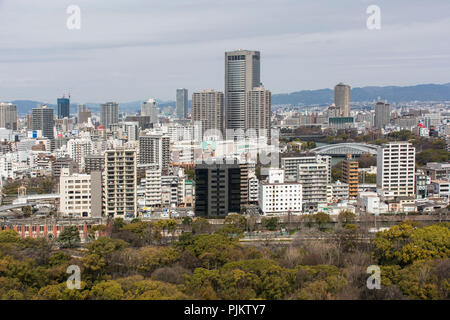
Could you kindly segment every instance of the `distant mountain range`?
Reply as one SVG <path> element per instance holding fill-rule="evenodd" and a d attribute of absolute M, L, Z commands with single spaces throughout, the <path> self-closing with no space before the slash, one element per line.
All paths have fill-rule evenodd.
<path fill-rule="evenodd" d="M 450 101 L 450 83 L 445 84 L 427 84 L 412 86 L 401 87 L 397 86 L 393 86 L 377 87 L 373 86 L 351 89 L 351 102 L 366 102 L 375 101 L 379 99 L 387 100 L 389 102 L 433 101 Z M 300 91 L 287 94 L 276 94 L 272 95 L 272 105 L 280 104 L 303 105 L 315 105 L 330 104 L 334 102 L 334 90 L 330 89 L 323 89 L 319 90 Z"/>
<path fill-rule="evenodd" d="M 450 101 L 450 83 L 445 84 L 426 84 L 402 87 L 398 86 L 391 86 L 379 87 L 371 86 L 359 88 L 352 88 L 351 93 L 351 102 L 366 102 L 375 101 L 381 99 L 391 102 L 432 101 Z M 306 90 L 284 94 L 272 94 L 272 105 L 286 104 L 295 105 L 325 105 L 333 103 L 334 97 L 334 91 L 331 89 L 322 89 L 318 90 Z M 22 115 L 28 113 L 34 108 L 40 104 L 45 104 L 44 102 L 25 100 L 10 101 L 18 106 L 18 113 Z M 139 112 L 142 101 L 131 101 L 133 102 L 119 103 L 120 110 L 127 112 Z M 159 106 L 161 109 L 169 106 L 175 106 L 175 101 L 159 101 Z M 99 103 L 84 103 L 94 112 L 99 112 Z M 71 113 L 76 113 L 77 104 L 73 103 L 71 106 Z M 56 104 L 47 104 L 47 105 L 56 109 Z"/>

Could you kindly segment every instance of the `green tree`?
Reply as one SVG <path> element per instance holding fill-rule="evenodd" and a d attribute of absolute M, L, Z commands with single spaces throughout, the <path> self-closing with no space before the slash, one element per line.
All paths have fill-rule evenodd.
<path fill-rule="evenodd" d="M 77 244 L 80 242 L 80 238 L 78 228 L 75 226 L 65 226 L 63 231 L 62 231 L 57 239 L 57 242 L 60 243 L 61 247 L 66 248 L 72 248 Z"/>
<path fill-rule="evenodd" d="M 262 222 L 263 229 L 264 228 L 268 230 L 273 231 L 277 230 L 279 226 L 279 219 L 276 217 L 269 217 L 267 218 L 263 218 L 261 222 Z"/>
<path fill-rule="evenodd" d="M 20 237 L 18 233 L 16 231 L 12 230 L 3 230 L 5 231 L 0 231 L 0 243 L 17 243 L 20 241 Z"/>
<path fill-rule="evenodd" d="M 325 225 L 333 221 L 332 220 L 330 216 L 330 215 L 323 212 L 319 212 L 315 214 L 314 213 L 313 218 L 314 220 L 319 227 L 320 230 L 325 230 Z"/>
<path fill-rule="evenodd" d="M 339 214 L 338 219 L 344 226 L 352 223 L 355 221 L 356 215 L 352 212 L 349 210 L 342 210 Z"/>
<path fill-rule="evenodd" d="M 211 228 L 211 226 L 208 220 L 204 218 L 200 217 L 198 218 L 196 218 L 192 224 L 192 232 L 195 234 L 207 233 L 210 232 Z"/>
<path fill-rule="evenodd" d="M 417 227 L 409 221 L 392 227 L 388 230 L 377 233 L 374 241 L 375 245 L 375 249 L 374 253 L 381 264 L 398 264 L 402 266 L 407 265 L 420 260 L 430 260 L 436 258 L 448 259 L 450 252 L 450 223 L 435 224 L 427 227 Z"/>

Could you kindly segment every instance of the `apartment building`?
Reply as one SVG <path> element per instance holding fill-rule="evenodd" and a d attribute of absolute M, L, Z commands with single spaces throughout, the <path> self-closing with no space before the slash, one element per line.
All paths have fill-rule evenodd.
<path fill-rule="evenodd" d="M 377 159 L 377 187 L 390 192 L 396 197 L 403 196 L 413 196 L 415 191 L 415 148 L 409 142 L 392 142 L 385 144 L 378 150 Z"/>
<path fill-rule="evenodd" d="M 319 163 L 325 163 L 327 167 L 327 183 L 331 182 L 331 156 L 314 155 L 310 156 L 304 155 L 306 156 L 294 157 L 282 157 L 280 163 L 281 161 L 281 168 L 285 170 L 285 179 L 288 181 L 297 181 L 298 177 L 298 164 Z"/>
<path fill-rule="evenodd" d="M 112 150 L 106 150 L 105 155 L 105 212 L 107 216 L 115 217 L 131 217 L 135 215 L 137 211 L 137 160 L 136 151 L 132 149 L 120 148 Z"/>
<path fill-rule="evenodd" d="M 259 188 L 259 207 L 264 215 L 286 215 L 290 213 L 295 214 L 300 214 L 302 211 L 302 184 L 297 182 L 285 182 L 285 171 L 282 169 L 270 169 L 267 181 L 261 181 Z"/>
<path fill-rule="evenodd" d="M 359 165 L 358 161 L 353 160 L 351 154 L 342 162 L 342 182 L 348 185 L 348 197 L 352 199 L 357 198 L 358 194 L 359 174 L 358 169 Z"/>

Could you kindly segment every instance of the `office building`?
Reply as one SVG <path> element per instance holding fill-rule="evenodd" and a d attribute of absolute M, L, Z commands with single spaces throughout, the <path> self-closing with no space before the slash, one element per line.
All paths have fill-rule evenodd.
<path fill-rule="evenodd" d="M 70 99 L 66 98 L 62 97 L 64 98 L 58 98 L 57 101 L 57 115 L 58 119 L 69 118 L 70 116 Z"/>
<path fill-rule="evenodd" d="M 119 122 L 119 113 L 118 104 L 114 102 L 108 102 L 100 105 L 100 123 L 106 128 L 104 129 L 109 129 L 109 125 L 115 124 Z"/>
<path fill-rule="evenodd" d="M 358 161 L 353 160 L 351 154 L 347 156 L 347 159 L 343 160 L 342 167 L 342 181 L 348 185 L 348 197 L 352 199 L 357 198 L 358 194 L 359 174 L 358 169 L 359 165 Z"/>
<path fill-rule="evenodd" d="M 302 184 L 297 182 L 284 182 L 284 169 L 270 169 L 268 179 L 267 181 L 261 181 L 259 188 L 259 207 L 264 215 L 279 215 L 298 214 L 302 213 Z"/>
<path fill-rule="evenodd" d="M 262 86 L 254 88 L 247 92 L 247 100 L 245 116 L 246 120 L 246 130 L 254 130 L 256 133 L 256 137 L 263 137 L 270 138 L 270 131 L 271 109 L 271 92 L 267 90 Z"/>
<path fill-rule="evenodd" d="M 201 163 L 196 165 L 195 170 L 195 195 L 196 199 L 195 204 L 195 212 L 196 216 L 210 217 L 219 216 L 225 216 L 230 213 L 241 213 L 241 166 L 236 160 L 232 163 L 220 163 L 216 162 L 211 164 Z"/>
<path fill-rule="evenodd" d="M 92 116 L 91 112 L 87 106 L 83 104 L 79 104 L 81 105 L 78 105 L 78 114 L 77 112 L 78 119 L 78 123 L 82 124 L 83 123 L 87 123 L 89 118 L 93 117 Z"/>
<path fill-rule="evenodd" d="M 135 150 L 123 148 L 119 148 L 112 150 L 106 150 L 105 155 L 105 212 L 107 216 L 116 218 L 119 217 L 134 217 L 137 211 L 137 159 Z"/>
<path fill-rule="evenodd" d="M 0 103 L 0 128 L 4 128 L 12 130 L 17 130 L 17 106 L 11 103 Z"/>
<path fill-rule="evenodd" d="M 42 136 L 49 139 L 54 139 L 54 127 L 55 123 L 54 118 L 54 110 L 46 106 L 42 106 L 40 107 L 32 109 L 32 130 L 42 130 Z"/>
<path fill-rule="evenodd" d="M 404 196 L 414 196 L 415 182 L 415 148 L 409 142 L 390 142 L 379 148 L 377 156 L 377 187 L 382 189 L 397 197 Z"/>
<path fill-rule="evenodd" d="M 227 129 L 245 129 L 246 94 L 254 88 L 261 86 L 260 75 L 260 52 L 256 51 L 238 50 L 239 51 L 225 52 L 225 121 Z"/>
<path fill-rule="evenodd" d="M 340 83 L 334 87 L 334 97 L 335 105 L 340 111 L 340 116 L 345 117 L 349 117 L 350 115 L 350 97 L 351 89 L 349 85 L 346 85 L 342 83 Z"/>
<path fill-rule="evenodd" d="M 203 92 L 197 93 L 193 93 L 192 102 L 192 109 L 191 115 L 192 123 L 195 124 L 200 122 L 202 127 L 202 134 L 208 131 L 212 133 L 216 130 L 219 130 L 223 138 L 224 132 L 224 93 L 213 90 L 204 90 Z"/>
<path fill-rule="evenodd" d="M 390 105 L 382 101 L 376 103 L 375 108 L 375 126 L 378 130 L 383 128 L 390 123 Z"/>
<path fill-rule="evenodd" d="M 177 117 L 179 120 L 186 119 L 188 115 L 188 90 L 183 88 L 184 89 L 177 89 L 176 94 L 176 113 Z"/>
<path fill-rule="evenodd" d="M 163 175 L 168 174 L 168 170 L 170 159 L 170 137 L 160 134 L 153 134 L 149 135 L 139 136 L 139 165 L 155 164 L 159 165 L 162 171 Z"/>

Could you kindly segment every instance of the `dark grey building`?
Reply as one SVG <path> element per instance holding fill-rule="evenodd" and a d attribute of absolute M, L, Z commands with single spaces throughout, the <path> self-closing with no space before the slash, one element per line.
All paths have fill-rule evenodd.
<path fill-rule="evenodd" d="M 42 130 L 43 137 L 50 139 L 54 139 L 54 127 L 55 123 L 54 118 L 54 110 L 46 106 L 42 106 L 40 107 L 32 109 L 32 130 Z"/>
<path fill-rule="evenodd" d="M 226 163 L 220 164 L 216 163 L 212 164 L 208 164 L 204 163 L 195 165 L 195 190 L 196 194 L 195 209 L 196 216 L 212 217 L 213 216 L 224 216 L 231 212 L 240 213 L 241 209 L 241 165 L 236 161 L 231 164 Z"/>
<path fill-rule="evenodd" d="M 163 176 L 164 175 L 168 174 L 168 171 L 170 159 L 170 137 L 162 135 L 155 134 L 151 135 L 139 136 L 139 165 L 153 164 L 157 164 L 161 167 Z"/>
<path fill-rule="evenodd" d="M 70 99 L 66 98 L 59 98 L 58 100 L 57 98 L 58 115 L 57 113 L 58 119 L 69 118 L 70 114 Z"/>
<path fill-rule="evenodd" d="M 118 104 L 114 102 L 108 102 L 100 105 L 100 122 L 105 128 L 105 129 L 109 128 L 110 125 L 115 124 L 119 122 L 119 119 Z"/>
<path fill-rule="evenodd" d="M 102 172 L 104 170 L 105 164 L 105 160 L 104 156 L 100 155 L 94 155 L 90 154 L 92 155 L 87 155 L 84 159 L 84 168 L 85 172 L 89 174 L 94 171 L 98 171 Z"/>
<path fill-rule="evenodd" d="M 188 115 L 188 90 L 183 88 L 184 89 L 177 89 L 176 94 L 176 114 L 178 119 L 181 120 L 186 119 Z"/>
<path fill-rule="evenodd" d="M 383 128 L 390 123 L 390 105 L 382 101 L 376 103 L 375 108 L 375 126 L 378 130 Z"/>

